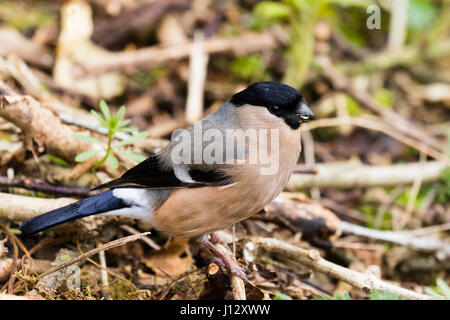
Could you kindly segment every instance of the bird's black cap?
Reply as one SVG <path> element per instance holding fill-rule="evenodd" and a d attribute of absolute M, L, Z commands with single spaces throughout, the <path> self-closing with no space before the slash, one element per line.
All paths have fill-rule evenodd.
<path fill-rule="evenodd" d="M 297 105 L 304 97 L 295 89 L 285 84 L 273 81 L 268 81 L 266 82 L 257 82 L 252 84 L 245 89 L 235 94 L 231 97 L 230 101 L 237 106 L 248 104 L 258 106 L 263 106 L 268 107 L 276 105 L 282 108 L 284 108 Z"/>

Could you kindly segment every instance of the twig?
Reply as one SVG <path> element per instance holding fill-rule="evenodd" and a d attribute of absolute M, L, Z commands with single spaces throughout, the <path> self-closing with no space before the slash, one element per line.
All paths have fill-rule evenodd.
<path fill-rule="evenodd" d="M 384 50 L 371 55 L 366 55 L 364 60 L 361 62 L 356 62 L 352 61 L 348 63 L 343 63 L 338 66 L 346 73 L 370 72 L 384 70 L 398 66 L 407 65 L 434 59 L 436 58 L 448 56 L 450 53 L 450 41 L 447 39 L 443 39 L 439 41 L 434 41 L 425 46 L 411 45 L 405 46 L 399 51 Z"/>
<path fill-rule="evenodd" d="M 116 277 L 127 282 L 133 287 L 137 290 L 137 289 L 133 283 L 129 280 L 118 274 L 110 270 L 105 266 L 101 265 L 90 258 L 86 258 L 87 262 L 88 261 L 101 270 L 109 274 L 113 277 Z M 81 255 L 85 254 L 82 250 L 79 241 L 77 237 L 76 244 L 77 248 L 80 254 Z"/>
<path fill-rule="evenodd" d="M 3 287 L 3 288 L 0 292 L 0 294 L 6 291 L 6 289 L 8 293 L 13 293 L 13 288 L 15 277 L 15 273 L 17 269 L 17 264 L 19 252 L 18 249 L 18 244 L 16 241 L 17 238 L 4 226 L 0 223 L 0 227 L 4 232 L 13 246 L 13 254 L 12 267 L 10 270 L 9 276 L 8 285 Z"/>
<path fill-rule="evenodd" d="M 359 103 L 365 108 L 383 117 L 388 122 L 392 124 L 399 131 L 408 136 L 413 137 L 418 140 L 423 141 L 427 144 L 440 151 L 445 150 L 445 145 L 440 144 L 436 139 L 420 128 L 415 124 L 391 110 L 383 108 L 377 104 L 375 100 L 366 92 L 355 88 L 347 79 L 340 75 L 328 57 L 321 57 L 317 59 L 317 63 L 322 67 L 322 75 L 329 80 L 334 88 L 345 92 Z"/>
<path fill-rule="evenodd" d="M 258 248 L 295 260 L 305 265 L 318 272 L 328 275 L 345 282 L 355 287 L 364 291 L 369 291 L 378 290 L 387 291 L 409 299 L 422 300 L 428 300 L 433 299 L 433 297 L 402 288 L 398 286 L 379 279 L 374 274 L 357 272 L 330 262 L 322 258 L 317 250 L 307 250 L 284 242 L 273 238 L 253 238 L 252 241 Z"/>
<path fill-rule="evenodd" d="M 245 284 L 243 280 L 241 278 L 230 272 L 230 279 L 234 300 L 246 300 Z M 237 262 L 232 254 L 226 247 L 219 243 L 216 243 L 215 245 L 217 249 L 221 251 L 224 254 L 228 256 L 232 259 L 237 263 Z"/>
<path fill-rule="evenodd" d="M 408 10 L 409 0 L 396 0 L 391 3 L 391 14 L 388 39 L 388 47 L 390 50 L 397 51 L 402 48 L 405 38 L 407 30 Z"/>
<path fill-rule="evenodd" d="M 418 174 L 414 180 L 406 208 L 402 216 L 400 214 L 400 218 L 397 224 L 394 224 L 394 230 L 401 230 L 408 222 L 414 209 L 414 206 L 422 184 L 423 176 L 422 174 Z M 423 165 L 427 159 L 423 153 L 420 153 L 420 160 L 419 164 Z M 421 166 L 418 171 L 421 173 L 423 169 Z"/>
<path fill-rule="evenodd" d="M 101 63 L 90 64 L 88 63 L 81 66 L 74 72 L 76 77 L 80 78 L 90 75 L 103 73 L 111 71 L 133 71 L 139 68 L 144 69 L 149 69 L 157 66 L 164 65 L 172 61 L 177 61 L 188 57 L 192 51 L 194 43 L 181 44 L 176 46 L 164 47 L 157 46 L 130 51 L 126 51 L 112 54 L 104 58 Z M 241 55 L 273 48 L 279 44 L 272 32 L 261 33 L 263 34 L 253 33 L 246 34 L 229 39 L 218 38 L 205 40 L 204 45 L 205 52 L 209 54 L 222 53 L 233 53 L 237 55 Z"/>
<path fill-rule="evenodd" d="M 398 185 L 400 186 L 396 186 L 394 190 L 389 194 L 387 201 L 383 201 L 383 202 L 379 207 L 376 214 L 374 222 L 374 228 L 380 228 L 383 221 L 384 216 L 386 212 L 389 208 L 394 202 L 397 198 L 401 194 L 403 193 L 405 189 L 405 185 Z"/>
<path fill-rule="evenodd" d="M 445 164 L 435 161 L 428 161 L 423 164 L 417 163 L 411 163 L 394 165 L 378 166 L 373 166 L 357 164 L 350 162 L 346 163 L 326 164 L 317 164 L 316 168 L 319 174 L 313 175 L 293 174 L 290 179 L 286 189 L 291 191 L 306 188 L 316 187 L 327 188 L 351 188 L 381 186 L 395 186 L 403 184 L 411 184 L 418 175 L 422 175 L 422 181 L 427 182 L 436 180 L 440 178 L 441 172 L 446 168 Z"/>
<path fill-rule="evenodd" d="M 0 176 L 0 187 L 17 187 L 26 189 L 31 190 L 43 192 L 49 194 L 63 196 L 88 197 L 96 194 L 88 188 L 79 188 L 60 186 L 37 182 L 33 181 L 30 179 L 8 179 L 10 178 Z"/>
<path fill-rule="evenodd" d="M 0 116 L 17 125 L 23 132 L 25 136 L 27 150 L 33 150 L 36 145 L 39 153 L 45 150 L 50 153 L 71 161 L 81 152 L 91 149 L 92 146 L 88 143 L 73 139 L 74 131 L 69 126 L 62 124 L 60 118 L 47 108 L 41 106 L 40 103 L 30 96 L 24 96 L 14 93 L 7 85 L 0 81 Z"/>
<path fill-rule="evenodd" d="M 314 142 L 311 134 L 310 131 L 303 131 L 301 137 L 304 151 L 305 163 L 308 166 L 310 166 L 314 167 L 315 165 L 314 144 Z M 320 200 L 321 197 L 320 193 L 320 189 L 317 187 L 312 187 L 310 191 L 311 197 L 315 200 Z"/>
<path fill-rule="evenodd" d="M 152 248 L 159 251 L 160 249 L 161 251 L 161 247 L 157 244 L 150 238 L 146 236 L 145 236 L 140 239 Z M 139 231 L 138 231 L 130 226 L 128 225 L 122 224 L 124 225 L 120 225 L 120 228 L 126 231 L 131 234 L 135 234 L 133 235 L 139 234 Z"/>
<path fill-rule="evenodd" d="M 204 35 L 200 32 L 196 32 L 194 36 L 194 41 L 190 55 L 189 73 L 188 92 L 186 106 L 186 121 L 189 123 L 193 123 L 201 118 L 203 113 L 203 104 L 204 88 L 207 72 L 208 56 L 205 52 L 204 47 Z"/>
<path fill-rule="evenodd" d="M 376 131 L 382 132 L 405 144 L 422 152 L 429 156 L 450 166 L 450 160 L 444 153 L 431 148 L 420 140 L 417 140 L 407 136 L 397 130 L 386 123 L 379 121 L 377 117 L 364 118 L 360 117 L 359 118 L 353 117 L 341 117 L 337 118 L 325 118 L 313 121 L 313 122 L 305 124 L 301 129 L 302 131 L 325 127 L 338 126 L 353 125 Z"/>
<path fill-rule="evenodd" d="M 424 252 L 434 252 L 440 259 L 444 259 L 450 256 L 450 243 L 435 237 L 420 237 L 412 231 L 384 231 L 366 228 L 361 226 L 349 223 L 344 221 L 340 221 L 339 228 L 342 232 L 366 237 L 378 240 L 385 241 L 407 247 L 413 250 Z"/>
<path fill-rule="evenodd" d="M 0 193 L 0 217 L 5 218 L 11 221 L 24 221 L 37 215 L 67 205 L 76 201 L 76 199 L 68 198 L 48 199 L 23 196 L 5 193 Z"/>
<path fill-rule="evenodd" d="M 99 252 L 99 258 L 100 264 L 102 268 L 101 270 L 101 274 L 102 284 L 104 288 L 105 288 L 109 287 L 108 278 L 108 273 L 106 272 L 107 268 L 106 262 L 105 251 L 104 252 L 103 250 Z"/>
<path fill-rule="evenodd" d="M 65 113 L 59 113 L 59 117 L 64 123 L 73 125 L 90 130 L 90 131 L 98 133 L 103 135 L 107 135 L 109 131 L 105 128 L 97 126 L 99 124 L 94 121 L 88 121 L 84 119 L 80 119 L 79 117 L 74 117 L 73 115 Z M 114 138 L 116 138 L 120 140 L 125 140 L 131 137 L 132 136 L 128 134 L 123 132 L 117 132 L 114 134 Z"/>
<path fill-rule="evenodd" d="M 163 18 L 168 10 L 187 5 L 188 1 L 184 0 L 160 0 L 158 1 L 152 1 L 139 6 L 132 10 L 127 11 L 111 19 L 103 19 L 95 23 L 92 39 L 103 46 L 109 48 L 114 48 L 128 41 L 134 34 L 143 30 L 148 30 L 150 26 L 157 24 L 162 16 Z"/>
<path fill-rule="evenodd" d="M 49 50 L 33 41 L 28 39 L 15 29 L 11 28 L 0 28 L 0 56 L 6 57 L 10 54 L 14 53 L 20 56 L 24 60 L 38 66 L 48 69 L 52 67 L 54 60 L 53 54 Z"/>
<path fill-rule="evenodd" d="M 91 256 L 97 254 L 101 251 L 105 251 L 116 247 L 124 245 L 130 242 L 135 241 L 151 233 L 149 232 L 145 232 L 136 235 L 132 235 L 109 242 L 96 248 L 76 257 L 56 266 L 40 275 L 42 277 L 48 275 L 73 264 L 86 259 Z"/>

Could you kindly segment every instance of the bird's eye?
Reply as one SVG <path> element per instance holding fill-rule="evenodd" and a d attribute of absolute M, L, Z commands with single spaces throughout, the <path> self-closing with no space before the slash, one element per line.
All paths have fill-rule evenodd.
<path fill-rule="evenodd" d="M 280 111 L 280 107 L 276 105 L 271 106 L 269 107 L 269 111 L 273 114 L 278 114 Z"/>

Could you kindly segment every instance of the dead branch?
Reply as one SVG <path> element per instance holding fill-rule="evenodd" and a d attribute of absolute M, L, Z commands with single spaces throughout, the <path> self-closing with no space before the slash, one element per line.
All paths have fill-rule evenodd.
<path fill-rule="evenodd" d="M 402 288 L 398 286 L 379 279 L 374 274 L 357 272 L 330 262 L 322 258 L 317 250 L 307 250 L 273 238 L 253 238 L 252 241 L 256 247 L 268 252 L 274 253 L 296 261 L 318 272 L 328 275 L 345 282 L 361 290 L 370 292 L 375 290 L 388 291 L 408 299 L 419 300 L 431 300 L 433 297 Z"/>
<path fill-rule="evenodd" d="M 204 51 L 203 45 L 204 43 L 204 37 L 203 33 L 197 32 L 194 37 L 194 41 L 190 55 L 189 70 L 188 92 L 186 106 L 185 116 L 188 123 L 193 123 L 201 118 L 203 114 L 204 89 L 207 72 L 207 68 L 209 56 Z"/>
<path fill-rule="evenodd" d="M 334 213 L 319 204 L 314 202 L 307 198 L 303 199 L 292 197 L 287 193 L 283 193 L 264 208 L 265 214 L 279 220 L 285 225 L 294 231 L 302 233 L 302 239 L 313 244 L 324 244 L 338 237 L 340 233 L 339 228 L 339 220 Z"/>
<path fill-rule="evenodd" d="M 0 192 L 0 219 L 6 219 L 15 222 L 21 222 L 43 213 L 56 209 L 74 202 L 77 199 L 69 198 L 65 198 L 49 199 L 23 196 Z M 65 224 L 52 229 L 55 233 L 74 234 L 91 232 L 95 231 L 110 220 L 108 217 L 100 216 L 92 216 L 77 220 L 73 223 Z"/>
<path fill-rule="evenodd" d="M 438 258 L 442 260 L 446 258 L 450 257 L 450 242 L 445 241 L 435 237 L 418 236 L 414 231 L 385 231 L 366 228 L 361 226 L 349 223 L 344 221 L 340 221 L 339 228 L 342 232 L 388 242 L 407 247 L 413 250 L 423 252 L 434 252 Z"/>
<path fill-rule="evenodd" d="M 128 42 L 133 35 L 143 30 L 148 30 L 149 27 L 158 23 L 161 17 L 164 17 L 167 11 L 171 9 L 175 9 L 186 5 L 189 2 L 185 0 L 159 0 L 144 4 L 136 8 L 136 9 L 125 12 L 118 16 L 111 19 L 104 19 L 95 23 L 92 38 L 94 41 L 104 47 L 110 48 L 114 48 L 124 43 Z"/>
<path fill-rule="evenodd" d="M 7 85 L 0 81 L 0 116 L 17 125 L 22 131 L 25 137 L 26 143 L 26 148 L 34 152 L 36 146 L 39 153 L 45 151 L 71 161 L 76 157 L 76 155 L 91 148 L 90 144 L 73 139 L 74 131 L 68 126 L 62 124 L 60 119 L 50 110 L 41 105 L 40 103 L 30 96 L 24 96 L 17 94 L 10 89 Z"/>
<path fill-rule="evenodd" d="M 150 247 L 156 250 L 161 250 L 161 247 L 157 244 L 150 238 L 146 236 L 145 236 L 140 239 Z M 124 224 L 119 227 L 131 234 L 135 234 L 133 235 L 139 234 L 139 231 L 138 231 L 130 226 L 125 224 Z"/>
<path fill-rule="evenodd" d="M 126 51 L 112 54 L 108 57 L 104 58 L 101 63 L 89 64 L 84 64 L 75 72 L 77 77 L 81 78 L 90 75 L 103 73 L 111 71 L 119 71 L 131 72 L 137 69 L 147 69 L 166 64 L 186 58 L 190 55 L 195 44 L 192 42 L 168 47 L 158 46 L 140 49 L 133 51 Z M 273 48 L 280 44 L 272 32 L 258 33 L 250 33 L 228 39 L 216 38 L 205 40 L 204 45 L 204 50 L 205 54 L 230 53 L 237 55 L 243 55 Z"/>
<path fill-rule="evenodd" d="M 5 193 L 0 193 L 0 218 L 5 218 L 11 221 L 24 221 L 40 214 L 69 204 L 77 200 L 70 198 L 48 199 L 22 196 Z"/>
<path fill-rule="evenodd" d="M 50 69 L 54 62 L 54 58 L 50 50 L 22 36 L 16 29 L 10 28 L 0 28 L 0 56 L 5 57 L 11 54 L 17 54 L 24 60 L 30 63 L 45 69 Z"/>
<path fill-rule="evenodd" d="M 0 300 L 44 300 L 43 298 L 26 296 L 21 296 L 9 294 L 6 294 L 0 293 Z"/>
<path fill-rule="evenodd" d="M 234 300 L 246 300 L 246 297 L 245 284 L 243 280 L 234 274 L 230 272 L 230 281 Z M 232 259 L 237 263 L 236 259 L 235 258 L 232 253 L 226 247 L 219 243 L 216 243 L 215 245 L 217 249 L 221 251 L 224 254 L 228 256 Z"/>
<path fill-rule="evenodd" d="M 313 175 L 293 174 L 290 179 L 286 188 L 291 191 L 300 189 L 313 187 L 342 188 L 372 187 L 377 186 L 393 186 L 405 184 L 412 184 L 419 174 L 421 175 L 424 182 L 434 181 L 439 179 L 442 171 L 446 168 L 445 164 L 435 161 L 430 161 L 423 163 L 413 163 L 382 166 L 370 166 L 353 163 L 317 164 L 316 168 L 319 174 Z"/>
<path fill-rule="evenodd" d="M 31 179 L 12 179 L 5 177 L 0 176 L 0 187 L 17 187 L 26 189 L 31 190 L 43 192 L 49 194 L 63 196 L 88 197 L 95 194 L 88 188 L 78 188 L 52 185 L 44 183 L 32 181 Z"/>
<path fill-rule="evenodd" d="M 73 169 L 68 167 L 63 167 L 55 164 L 45 155 L 38 157 L 38 161 L 32 158 L 25 160 L 19 171 L 16 174 L 34 180 L 42 180 L 51 185 L 57 185 L 74 188 L 91 188 L 92 185 L 98 184 L 99 178 L 101 182 L 105 181 L 105 177 L 102 175 L 97 176 L 96 174 L 90 172 L 82 175 L 72 181 L 69 175 Z"/>
<path fill-rule="evenodd" d="M 336 90 L 344 91 L 365 108 L 379 115 L 401 132 L 407 135 L 415 138 L 426 143 L 440 151 L 445 150 L 445 146 L 440 143 L 433 137 L 413 123 L 390 109 L 383 108 L 377 104 L 375 100 L 366 92 L 356 88 L 344 77 L 340 75 L 336 69 L 328 58 L 322 57 L 323 58 L 317 59 L 322 68 L 322 73 L 324 77 L 328 79 Z"/>
<path fill-rule="evenodd" d="M 413 148 L 414 148 L 430 157 L 442 162 L 450 166 L 450 159 L 445 154 L 430 147 L 421 141 L 410 137 L 400 132 L 375 116 L 369 117 L 347 117 L 327 118 L 323 118 L 304 125 L 301 130 L 310 130 L 323 127 L 352 125 L 381 132 L 392 137 L 397 140 Z"/>
<path fill-rule="evenodd" d="M 135 235 L 132 235 L 109 242 L 76 257 L 58 265 L 51 269 L 41 274 L 40 273 L 40 278 L 55 272 L 61 269 L 69 266 L 73 264 L 86 259 L 102 251 L 104 251 L 120 246 L 127 244 L 127 243 L 135 241 L 151 233 L 149 232 L 146 232 Z"/>
<path fill-rule="evenodd" d="M 413 45 L 403 47 L 401 51 L 394 51 L 384 50 L 371 55 L 366 55 L 364 61 L 360 62 L 354 62 L 344 63 L 339 66 L 347 73 L 351 73 L 372 72 L 376 70 L 386 70 L 398 66 L 411 65 L 417 62 L 430 60 L 450 55 L 450 41 L 443 39 L 444 40 L 430 43 L 428 46 L 424 47 Z"/>

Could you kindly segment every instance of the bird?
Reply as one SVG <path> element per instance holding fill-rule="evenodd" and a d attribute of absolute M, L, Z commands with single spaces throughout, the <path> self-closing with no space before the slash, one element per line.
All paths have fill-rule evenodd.
<path fill-rule="evenodd" d="M 236 93 L 216 110 L 186 129 L 175 130 L 168 145 L 156 153 L 127 171 L 121 177 L 93 188 L 108 190 L 96 195 L 34 217 L 22 223 L 19 227 L 23 235 L 30 235 L 60 224 L 92 215 L 122 216 L 142 220 L 150 224 L 153 228 L 169 237 L 190 238 L 197 239 L 222 259 L 230 271 L 245 279 L 245 272 L 210 241 L 209 235 L 219 230 L 227 228 L 259 212 L 283 190 L 298 161 L 301 150 L 300 124 L 313 120 L 314 115 L 302 94 L 291 86 L 276 81 L 264 81 L 251 84 L 243 90 Z"/>

